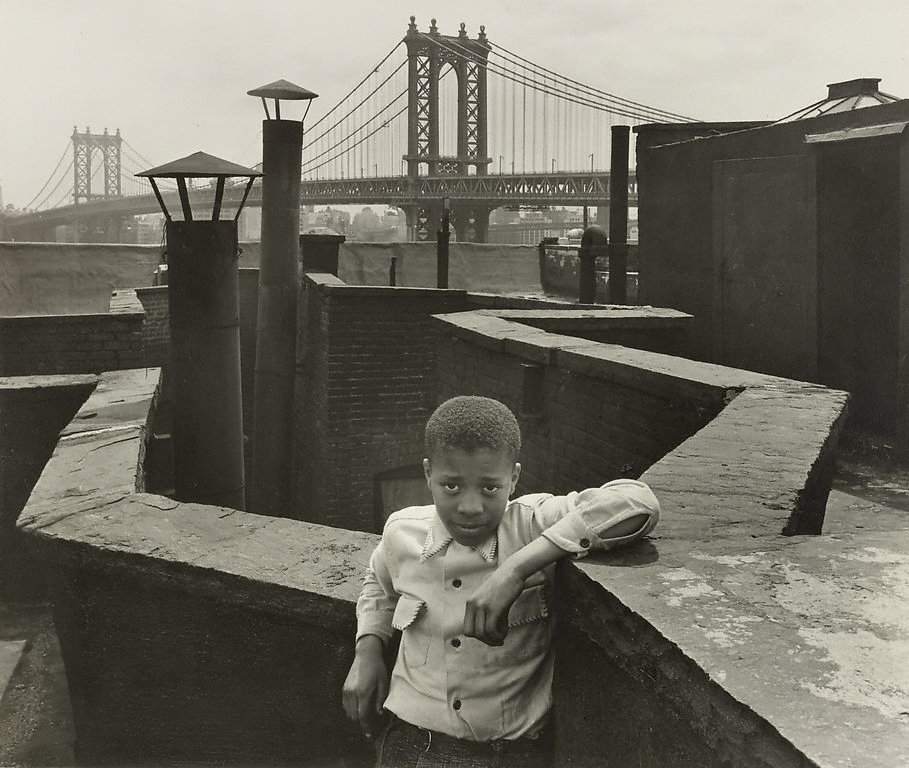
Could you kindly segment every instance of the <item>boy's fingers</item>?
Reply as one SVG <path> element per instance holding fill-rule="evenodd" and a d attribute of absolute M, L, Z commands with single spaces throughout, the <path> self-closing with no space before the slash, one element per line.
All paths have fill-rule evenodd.
<path fill-rule="evenodd" d="M 381 715 L 383 711 L 383 705 L 387 695 L 388 683 L 384 677 L 379 680 L 375 703 L 375 707 L 377 714 Z"/>
<path fill-rule="evenodd" d="M 475 608 L 474 637 L 485 642 L 486 628 L 486 615 L 485 610 L 481 607 Z"/>
<path fill-rule="evenodd" d="M 358 719 L 357 714 L 357 710 L 356 699 L 353 693 L 345 691 L 343 695 L 343 706 L 346 716 L 351 720 L 355 721 Z"/>
<path fill-rule="evenodd" d="M 372 722 L 370 708 L 370 699 L 367 697 L 358 698 L 358 718 L 362 731 L 367 738 L 372 739 Z"/>
<path fill-rule="evenodd" d="M 475 637 L 476 625 L 475 614 L 475 610 L 472 604 L 468 602 L 466 606 L 463 627 L 464 636 Z"/>

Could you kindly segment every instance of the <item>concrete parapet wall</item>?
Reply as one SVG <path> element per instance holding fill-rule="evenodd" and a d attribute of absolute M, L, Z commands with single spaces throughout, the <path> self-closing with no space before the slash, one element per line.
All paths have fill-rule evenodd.
<path fill-rule="evenodd" d="M 120 290 L 152 285 L 155 270 L 160 260 L 161 248 L 156 246 L 0 242 L 0 317 L 27 315 L 81 315 L 107 312 L 111 293 Z"/>
<path fill-rule="evenodd" d="M 559 401 L 529 399 L 521 420 L 537 420 L 536 446 L 524 460 L 537 467 L 574 441 L 610 437 L 609 404 L 629 408 L 635 420 L 647 413 L 632 397 L 673 415 L 665 437 L 651 436 L 667 452 L 642 474 L 660 497 L 664 518 L 647 542 L 559 566 L 556 708 L 557 765 L 639 764 L 726 768 L 799 766 L 883 768 L 906 762 L 909 725 L 901 714 L 909 687 L 896 662 L 909 639 L 899 571 L 909 560 L 907 535 L 854 534 L 829 537 L 783 535 L 816 527 L 825 489 L 824 478 L 845 406 L 846 394 L 811 385 L 548 333 L 490 312 L 441 316 L 436 329 L 461 349 L 438 360 L 443 390 L 473 368 L 483 376 L 482 387 L 521 408 L 527 379 L 506 372 L 513 360 L 543 368 L 566 386 Z M 67 665 L 82 764 L 303 763 L 322 765 L 355 758 L 361 741 L 340 710 L 340 689 L 352 650 L 353 608 L 364 566 L 377 536 L 175 501 L 137 490 L 154 381 L 137 371 L 104 374 L 93 398 L 86 402 L 48 464 L 18 522 L 52 567 L 57 626 Z M 611 475 L 597 451 L 580 451 L 571 482 L 601 482 Z M 573 397 L 591 425 L 559 424 Z M 344 287 L 324 277 L 314 280 L 344 294 Z M 868 662 L 869 652 L 885 660 L 879 669 Z M 491 354 L 506 373 L 488 369 Z"/>
<path fill-rule="evenodd" d="M 449 288 L 517 294 L 541 294 L 541 289 L 538 252 L 534 246 L 467 243 L 450 243 L 449 264 Z M 433 288 L 437 285 L 436 270 L 436 242 L 372 243 L 345 242 L 340 246 L 338 275 L 345 282 L 352 285 L 389 285 L 389 271 L 392 258 L 396 258 L 396 284 L 400 286 Z"/>
<path fill-rule="evenodd" d="M 76 755 L 80 765 L 132 765 L 137 764 L 328 765 L 341 758 L 362 758 L 367 749 L 340 709 L 340 683 L 352 658 L 353 607 L 362 573 L 376 540 L 374 536 L 172 500 L 141 491 L 143 462 L 154 426 L 148 423 L 158 380 L 157 370 L 106 373 L 63 435 L 19 522 L 48 563 L 57 631 L 64 656 L 77 735 Z"/>
<path fill-rule="evenodd" d="M 118 291 L 107 297 L 109 304 L 104 313 L 65 315 L 0 316 L 0 376 L 16 376 L 39 374 L 95 373 L 144 365 L 144 348 L 143 327 L 145 312 L 133 291 Z"/>
<path fill-rule="evenodd" d="M 43 572 L 29 554 L 26 539 L 15 530 L 15 523 L 56 444 L 61 431 L 70 421 L 97 383 L 97 377 L 89 375 L 70 375 L 66 376 L 38 376 L 0 377 L 0 596 L 13 599 L 37 599 L 45 597 Z"/>

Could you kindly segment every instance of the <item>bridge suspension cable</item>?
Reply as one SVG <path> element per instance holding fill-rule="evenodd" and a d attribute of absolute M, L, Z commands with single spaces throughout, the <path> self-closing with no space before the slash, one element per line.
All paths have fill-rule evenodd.
<path fill-rule="evenodd" d="M 693 122 L 694 118 L 689 117 L 650 106 L 623 98 L 560 74 L 528 60 L 498 44 L 489 43 L 498 55 L 505 59 L 512 61 L 516 60 L 530 65 L 535 70 L 545 73 L 550 76 L 556 81 L 560 80 L 578 87 L 582 90 L 628 106 L 640 108 L 655 115 L 661 115 L 666 118 L 668 122 Z"/>
<path fill-rule="evenodd" d="M 353 88 L 338 102 L 321 117 L 311 125 L 309 129 L 304 130 L 304 137 L 308 131 L 313 129 L 320 124 L 338 109 L 353 94 L 370 78 L 372 74 L 376 73 L 381 67 L 395 52 L 404 43 L 400 40 L 379 63 Z"/>
<path fill-rule="evenodd" d="M 50 198 L 54 196 L 65 179 L 70 178 L 69 173 L 73 167 L 73 160 L 72 156 L 67 167 L 55 185 L 35 208 L 37 210 L 42 210 Z M 73 187 L 71 185 L 64 194 L 64 199 L 72 195 Z M 31 208 L 31 204 L 29 204 L 28 208 Z"/>
<path fill-rule="evenodd" d="M 25 206 L 26 210 L 31 209 L 35 202 L 44 192 L 57 174 L 67 155 L 70 154 L 69 167 L 67 171 L 72 170 L 73 165 L 72 154 L 72 145 L 68 142 L 56 165 L 47 180 L 38 192 Z M 57 184 L 48 194 L 48 198 L 55 193 L 66 176 L 66 170 L 63 175 L 57 182 Z M 38 204 L 39 209 L 44 201 Z"/>
<path fill-rule="evenodd" d="M 394 55 L 403 49 L 403 41 L 399 41 L 343 98 L 316 121 L 304 130 L 304 137 L 307 142 L 302 171 L 305 178 L 343 178 L 400 174 L 401 159 L 405 152 L 406 131 L 404 127 L 407 104 L 396 110 L 397 105 L 407 96 L 408 88 L 406 67 L 408 60 L 405 53 L 398 58 Z"/>
<path fill-rule="evenodd" d="M 643 105 L 639 108 L 632 106 L 635 102 L 629 102 L 629 105 L 615 103 L 609 98 L 604 98 L 593 92 L 587 92 L 570 85 L 575 82 L 565 78 L 561 84 L 554 81 L 551 86 L 535 78 L 536 70 L 545 71 L 541 68 L 536 68 L 533 74 L 528 75 L 526 66 L 520 62 L 510 71 L 505 65 L 487 61 L 483 63 L 474 53 L 452 41 L 446 43 L 423 32 L 422 37 L 429 42 L 452 53 L 460 59 L 477 62 L 491 73 L 533 89 L 551 94 L 565 101 L 587 106 L 597 110 L 639 119 L 666 119 L 672 115 L 672 122 L 691 121 L 691 118 L 686 118 Z M 572 89 L 571 91 L 559 90 L 562 84 Z"/>
<path fill-rule="evenodd" d="M 604 170 L 611 152 L 611 132 L 603 129 L 619 123 L 637 124 L 644 121 L 678 122 L 689 118 L 614 95 L 560 74 L 492 44 L 486 61 L 474 51 L 452 38 L 421 33 L 421 38 L 458 60 L 478 64 L 488 75 L 490 108 L 488 124 L 492 130 L 489 153 L 493 160 L 492 172 L 507 172 L 502 163 L 508 158 L 510 172 L 545 171 L 593 171 L 597 169 L 596 158 Z M 543 139 L 537 142 L 538 133 Z"/>

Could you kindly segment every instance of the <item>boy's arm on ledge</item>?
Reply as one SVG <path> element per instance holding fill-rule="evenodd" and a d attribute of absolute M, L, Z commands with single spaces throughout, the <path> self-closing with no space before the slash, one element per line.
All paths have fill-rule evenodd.
<path fill-rule="evenodd" d="M 648 485 L 636 480 L 622 479 L 609 482 L 598 488 L 591 488 L 562 497 L 552 497 L 542 502 L 535 514 L 544 530 L 541 535 L 576 559 L 582 557 L 592 549 L 608 549 L 634 542 L 651 532 L 658 522 L 660 514 L 659 503 Z"/>
<path fill-rule="evenodd" d="M 616 480 L 594 489 L 589 489 L 563 497 L 548 497 L 534 511 L 539 522 L 546 526 L 541 535 L 504 560 L 467 602 L 464 623 L 464 633 L 491 645 L 502 645 L 508 630 L 508 614 L 511 606 L 523 589 L 525 579 L 566 555 L 582 557 L 592 549 L 606 549 L 637 541 L 652 530 L 659 520 L 659 503 L 648 486 L 636 480 Z"/>

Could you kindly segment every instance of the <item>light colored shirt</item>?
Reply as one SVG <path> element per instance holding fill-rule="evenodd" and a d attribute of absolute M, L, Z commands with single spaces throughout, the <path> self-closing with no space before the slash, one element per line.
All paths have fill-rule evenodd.
<path fill-rule="evenodd" d="M 597 488 L 561 496 L 531 494 L 509 502 L 495 535 L 478 547 L 464 547 L 453 540 L 432 505 L 405 508 L 389 516 L 381 541 L 374 552 L 357 606 L 358 637 L 371 633 L 388 642 L 395 628 L 403 632 L 384 707 L 410 724 L 469 740 L 513 739 L 538 732 L 545 722 L 552 703 L 551 689 L 553 665 L 550 597 L 554 563 L 529 577 L 509 612 L 509 629 L 503 646 L 489 646 L 462 633 L 466 601 L 500 563 L 541 534 L 574 557 L 583 557 L 590 549 L 606 549 L 641 538 L 657 525 L 660 505 L 648 487 L 637 480 L 616 480 Z M 636 515 L 646 515 L 646 524 L 629 536 L 609 539 L 608 532 L 612 525 Z"/>

